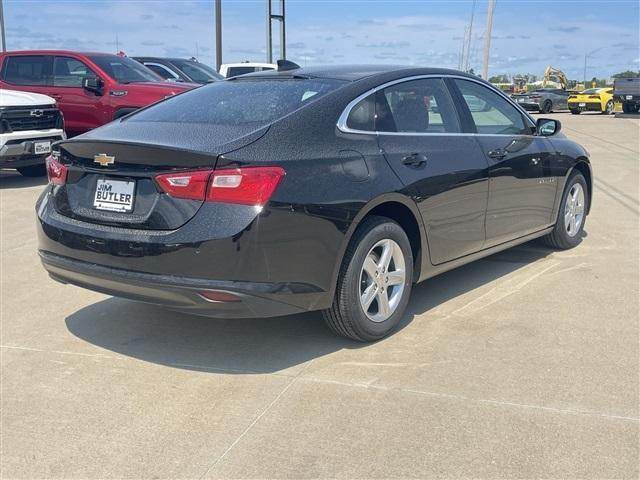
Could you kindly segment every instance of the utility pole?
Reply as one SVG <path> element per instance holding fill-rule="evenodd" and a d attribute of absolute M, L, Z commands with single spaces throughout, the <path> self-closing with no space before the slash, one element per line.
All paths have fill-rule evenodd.
<path fill-rule="evenodd" d="M 495 0 L 488 0 L 488 6 L 486 26 L 485 33 L 484 50 L 483 59 L 483 71 L 482 78 L 486 80 L 488 79 L 489 62 L 490 58 L 490 52 L 492 29 L 492 24 L 493 16 L 494 12 Z"/>
<path fill-rule="evenodd" d="M 473 0 L 471 15 L 469 27 L 467 43 L 466 50 L 466 54 L 464 62 L 464 71 L 468 71 L 470 63 L 469 61 L 471 48 L 473 27 L 475 10 L 476 0 Z"/>
<path fill-rule="evenodd" d="M 5 25 L 4 21 L 3 4 L 3 0 L 0 0 L 0 34 L 2 46 L 2 52 L 6 52 L 6 46 Z"/>
<path fill-rule="evenodd" d="M 267 63 L 273 63 L 273 54 L 272 23 L 274 20 L 280 22 L 280 59 L 285 60 L 286 58 L 286 32 L 285 9 L 285 0 L 279 0 L 280 6 L 280 13 L 275 15 L 272 11 L 272 0 L 267 0 L 266 21 L 267 21 L 266 36 L 266 46 L 267 53 L 266 57 Z"/>
<path fill-rule="evenodd" d="M 221 0 L 215 0 L 215 21 L 216 55 L 216 70 L 219 71 L 222 63 L 222 15 Z"/>
<path fill-rule="evenodd" d="M 464 70 L 465 58 L 465 54 L 467 42 L 467 38 L 468 26 L 465 26 L 463 34 L 462 43 L 461 53 L 460 56 L 458 69 L 460 70 Z"/>

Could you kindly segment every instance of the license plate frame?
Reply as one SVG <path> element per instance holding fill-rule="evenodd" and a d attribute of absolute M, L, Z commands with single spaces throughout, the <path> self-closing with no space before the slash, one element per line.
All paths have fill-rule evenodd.
<path fill-rule="evenodd" d="M 136 180 L 129 180 L 105 178 L 97 178 L 94 194 L 93 208 L 97 210 L 121 213 L 129 213 L 133 211 L 135 202 Z"/>
<path fill-rule="evenodd" d="M 631 100 L 633 99 L 633 95 L 626 95 L 626 100 Z"/>
<path fill-rule="evenodd" d="M 34 141 L 33 146 L 33 151 L 35 155 L 42 155 L 46 154 L 51 153 L 51 143 L 50 139 L 45 141 Z"/>
<path fill-rule="evenodd" d="M 586 107 L 586 103 L 584 102 L 582 102 L 577 106 L 582 107 Z"/>

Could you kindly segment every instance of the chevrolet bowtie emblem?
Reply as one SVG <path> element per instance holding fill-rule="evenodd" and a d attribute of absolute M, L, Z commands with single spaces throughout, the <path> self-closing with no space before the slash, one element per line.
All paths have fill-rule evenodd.
<path fill-rule="evenodd" d="M 104 153 L 100 153 L 102 154 L 95 155 L 94 158 L 94 163 L 97 163 L 104 167 L 115 163 L 115 157 L 113 156 L 109 156 Z"/>

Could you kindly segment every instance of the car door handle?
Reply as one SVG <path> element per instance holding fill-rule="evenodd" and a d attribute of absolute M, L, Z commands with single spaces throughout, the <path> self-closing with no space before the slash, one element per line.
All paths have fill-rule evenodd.
<path fill-rule="evenodd" d="M 401 160 L 403 164 L 412 167 L 416 168 L 426 164 L 427 160 L 427 155 L 415 153 L 410 155 L 406 156 Z"/>
<path fill-rule="evenodd" d="M 499 149 L 492 150 L 487 153 L 488 157 L 498 160 L 502 160 L 507 154 L 506 150 L 505 150 L 501 148 L 497 148 Z"/>

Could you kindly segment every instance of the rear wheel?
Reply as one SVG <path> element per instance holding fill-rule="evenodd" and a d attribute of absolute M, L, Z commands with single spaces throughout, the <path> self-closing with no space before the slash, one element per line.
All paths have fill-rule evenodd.
<path fill-rule="evenodd" d="M 580 110 L 576 109 L 570 109 L 571 114 L 575 115 L 579 115 L 581 112 Z"/>
<path fill-rule="evenodd" d="M 541 109 L 540 112 L 544 114 L 550 113 L 552 110 L 552 103 L 550 100 L 546 100 L 543 104 Z"/>
<path fill-rule="evenodd" d="M 578 171 L 574 171 L 569 178 L 565 187 L 556 223 L 552 232 L 542 238 L 542 241 L 552 248 L 561 249 L 567 249 L 572 248 L 580 243 L 588 209 L 588 203 L 589 201 L 587 184 L 582 174 Z"/>
<path fill-rule="evenodd" d="M 406 308 L 411 290 L 413 274 L 413 258 L 410 244 L 405 232 L 396 222 L 384 217 L 372 216 L 365 220 L 356 231 L 343 260 L 332 307 L 322 312 L 326 323 L 337 334 L 355 340 L 364 342 L 377 340 L 389 334 L 398 324 Z"/>
<path fill-rule="evenodd" d="M 614 104 L 613 100 L 609 100 L 606 105 L 605 110 L 601 113 L 605 114 L 610 115 L 614 113 Z"/>
<path fill-rule="evenodd" d="M 22 175 L 26 177 L 40 177 L 46 175 L 46 165 L 42 164 L 35 165 L 15 168 Z"/>

